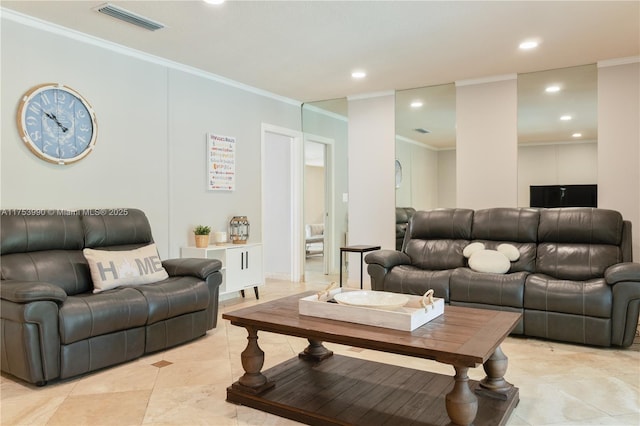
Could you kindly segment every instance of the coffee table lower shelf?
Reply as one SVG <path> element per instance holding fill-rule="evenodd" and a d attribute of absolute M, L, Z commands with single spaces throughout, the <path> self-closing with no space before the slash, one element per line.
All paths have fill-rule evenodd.
<path fill-rule="evenodd" d="M 276 385 L 258 395 L 243 390 L 237 383 L 227 388 L 227 401 L 246 406 L 311 425 L 377 425 L 382 424 L 449 425 L 450 421 L 445 408 L 445 396 L 452 390 L 454 377 L 338 355 L 334 355 L 321 362 L 314 362 L 293 358 L 262 373 Z M 501 398 L 497 398 L 476 392 L 479 408 L 473 425 L 504 425 L 519 401 L 518 388 L 514 387 Z M 469 380 L 470 387 L 473 392 L 479 385 L 478 381 Z"/>

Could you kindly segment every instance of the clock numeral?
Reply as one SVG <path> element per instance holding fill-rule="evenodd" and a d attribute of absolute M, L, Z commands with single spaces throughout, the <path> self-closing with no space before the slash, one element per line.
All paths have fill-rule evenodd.
<path fill-rule="evenodd" d="M 74 98 L 72 97 L 70 102 L 68 106 L 68 109 L 73 109 L 75 108 L 76 98 Z"/>
<path fill-rule="evenodd" d="M 42 135 L 40 131 L 38 130 L 32 131 L 34 132 L 29 133 L 30 138 L 35 142 L 39 141 L 42 137 Z"/>
<path fill-rule="evenodd" d="M 84 143 L 87 143 L 86 137 L 85 137 L 81 135 L 77 135 L 77 139 L 78 139 Z"/>
<path fill-rule="evenodd" d="M 28 127 L 38 125 L 40 121 L 35 117 L 30 115 L 26 117 L 25 122 L 26 126 Z"/>
<path fill-rule="evenodd" d="M 44 105 L 50 105 L 51 103 L 51 101 L 47 95 L 47 93 L 42 93 L 40 97 Z"/>
<path fill-rule="evenodd" d="M 76 113 L 76 117 L 80 119 L 87 117 L 87 113 L 85 109 L 79 109 Z"/>
<path fill-rule="evenodd" d="M 55 91 L 56 102 L 59 103 L 64 103 L 64 102 L 66 98 L 66 93 L 62 91 L 58 90 Z"/>
<path fill-rule="evenodd" d="M 37 102 L 34 101 L 29 105 L 28 110 L 36 114 L 40 114 L 42 110 L 42 109 L 41 105 Z"/>
<path fill-rule="evenodd" d="M 82 123 L 79 127 L 79 130 L 83 132 L 89 132 L 91 130 L 91 126 L 90 125 L 86 123 Z"/>

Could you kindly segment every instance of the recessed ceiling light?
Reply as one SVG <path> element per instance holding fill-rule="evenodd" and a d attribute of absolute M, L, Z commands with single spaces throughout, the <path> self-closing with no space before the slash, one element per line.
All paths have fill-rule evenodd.
<path fill-rule="evenodd" d="M 414 101 L 409 105 L 413 108 L 419 108 L 423 106 L 423 102 L 419 101 Z"/>
<path fill-rule="evenodd" d="M 560 117 L 560 120 L 564 121 L 568 121 L 572 119 L 572 116 L 570 115 L 564 115 Z"/>
<path fill-rule="evenodd" d="M 548 86 L 545 90 L 545 92 L 549 93 L 553 93 L 558 92 L 560 91 L 560 87 L 556 85 L 551 85 L 553 86 Z"/>
<path fill-rule="evenodd" d="M 573 132 L 572 137 L 577 138 L 583 137 L 582 136 L 582 134 L 577 132 L 575 133 L 574 134 Z"/>
<path fill-rule="evenodd" d="M 202 0 L 206 3 L 214 5 L 219 5 L 225 2 L 225 0 Z"/>
<path fill-rule="evenodd" d="M 524 41 L 519 44 L 519 48 L 523 50 L 528 50 L 536 48 L 539 44 L 538 41 L 532 40 L 526 40 L 528 41 Z"/>
<path fill-rule="evenodd" d="M 357 79 L 361 79 L 365 77 L 366 77 L 366 73 L 363 71 L 355 71 L 351 73 L 352 77 Z"/>

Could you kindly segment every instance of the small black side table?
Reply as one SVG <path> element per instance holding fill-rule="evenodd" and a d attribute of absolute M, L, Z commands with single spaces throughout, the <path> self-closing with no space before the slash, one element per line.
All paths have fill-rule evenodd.
<path fill-rule="evenodd" d="M 352 246 L 342 247 L 340 249 L 340 287 L 342 287 L 343 263 L 344 252 L 353 252 L 360 253 L 361 257 L 360 264 L 360 288 L 363 289 L 363 259 L 364 253 L 372 251 L 379 250 L 382 246 L 357 245 Z"/>

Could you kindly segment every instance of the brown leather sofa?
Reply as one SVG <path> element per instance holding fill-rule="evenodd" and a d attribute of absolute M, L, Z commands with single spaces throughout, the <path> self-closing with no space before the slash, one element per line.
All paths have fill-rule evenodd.
<path fill-rule="evenodd" d="M 169 278 L 154 283 L 121 287 L 95 293 L 88 264 L 83 253 L 84 248 L 112 251 L 130 250 L 149 245 L 153 240 L 149 223 L 143 211 L 133 209 L 107 209 L 84 211 L 3 210 L 0 225 L 1 279 L 0 283 L 1 353 L 2 371 L 31 383 L 43 385 L 52 380 L 72 377 L 137 358 L 145 354 L 165 349 L 197 338 L 216 326 L 218 311 L 218 291 L 222 280 L 220 261 L 203 259 L 174 259 L 161 262 Z"/>
<path fill-rule="evenodd" d="M 619 212 L 604 209 L 586 208 L 533 209 L 525 208 L 493 208 L 475 211 L 466 209 L 442 209 L 416 212 L 410 221 L 401 251 L 383 250 L 370 253 L 365 257 L 374 290 L 413 294 L 422 294 L 429 289 L 452 305 L 517 312 L 522 313 L 522 320 L 512 333 L 561 341 L 601 346 L 630 346 L 636 334 L 640 303 L 640 264 L 632 262 L 631 239 L 631 223 L 623 220 Z M 517 246 L 521 257 L 513 263 L 506 275 L 471 271 L 463 254 L 464 247 L 473 242 L 483 242 L 488 249 L 495 249 L 499 244 L 507 243 Z"/>

